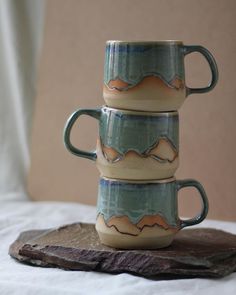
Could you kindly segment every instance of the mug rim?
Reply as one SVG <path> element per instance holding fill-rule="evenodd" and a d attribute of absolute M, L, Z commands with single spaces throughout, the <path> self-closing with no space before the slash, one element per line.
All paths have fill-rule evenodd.
<path fill-rule="evenodd" d="M 176 178 L 174 176 L 169 178 L 162 179 L 158 179 L 142 180 L 130 180 L 120 179 L 110 178 L 103 176 L 99 178 L 101 179 L 99 180 L 105 180 L 113 182 L 126 183 L 137 184 L 141 184 L 158 183 L 168 183 L 175 182 L 176 180 Z"/>
<path fill-rule="evenodd" d="M 111 44 L 118 44 L 125 45 L 123 44 L 138 45 L 173 45 L 183 45 L 183 41 L 179 40 L 149 40 L 151 41 L 145 40 L 107 40 L 106 43 L 106 45 Z"/>
<path fill-rule="evenodd" d="M 101 110 L 103 109 L 107 109 L 111 111 L 116 113 L 121 112 L 126 114 L 135 115 L 152 116 L 164 116 L 162 115 L 171 116 L 178 116 L 178 112 L 177 110 L 171 111 L 155 112 L 135 110 L 122 109 L 114 108 L 110 107 L 106 105 L 102 105 Z"/>

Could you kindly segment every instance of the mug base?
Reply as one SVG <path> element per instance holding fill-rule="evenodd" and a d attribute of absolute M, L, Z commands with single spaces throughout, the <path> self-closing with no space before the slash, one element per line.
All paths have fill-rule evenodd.
<path fill-rule="evenodd" d="M 148 170 L 146 174 L 141 172 L 141 173 L 137 170 L 131 169 L 124 167 L 123 169 L 119 169 L 107 167 L 103 167 L 103 168 L 99 170 L 101 177 L 111 178 L 112 179 L 133 180 L 141 181 L 160 180 L 172 178 L 175 173 L 177 169 L 177 168 L 167 171 L 153 171 L 155 172 Z"/>
<path fill-rule="evenodd" d="M 148 250 L 155 249 L 164 248 L 169 246 L 172 242 L 174 238 L 173 234 L 161 237 L 148 237 L 130 236 L 126 235 L 120 236 L 122 235 L 117 235 L 101 232 L 98 231 L 99 238 L 102 244 L 103 244 L 110 247 L 121 249 L 150 249 Z"/>
<path fill-rule="evenodd" d="M 121 249 L 155 249 L 167 247 L 171 244 L 174 238 L 175 234 L 178 230 L 177 228 L 173 229 L 165 229 L 155 224 L 152 226 L 145 226 L 140 232 L 137 228 L 135 233 L 134 230 L 134 225 L 126 223 L 122 225 L 116 222 L 112 225 L 107 225 L 102 215 L 99 214 L 96 224 L 96 230 L 99 236 L 101 243 L 108 246 Z"/>
<path fill-rule="evenodd" d="M 104 99 L 107 106 L 112 108 L 124 110 L 135 111 L 154 112 L 168 112 L 175 111 L 179 110 L 183 103 L 185 99 L 181 98 L 182 99 L 174 99 L 170 98 L 165 100 L 166 99 L 144 99 L 140 100 L 136 99 L 120 98 L 121 99 L 115 98 L 106 98 L 108 97 L 104 98 Z"/>

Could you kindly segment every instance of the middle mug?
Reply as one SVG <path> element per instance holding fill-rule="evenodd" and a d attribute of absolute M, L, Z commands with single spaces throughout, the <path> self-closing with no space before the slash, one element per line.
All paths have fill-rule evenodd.
<path fill-rule="evenodd" d="M 101 175 L 109 178 L 145 180 L 156 179 L 162 179 L 172 177 L 177 169 L 179 164 L 179 119 L 177 111 L 167 112 L 157 112 L 153 113 L 115 109 L 104 106 L 105 107 L 94 109 L 79 109 L 70 116 L 66 124 L 64 131 L 64 142 L 67 149 L 74 155 L 95 161 Z M 71 142 L 70 136 L 72 127 L 80 115 L 87 115 L 97 119 L 99 122 L 99 138 L 98 136 L 96 151 L 84 151 L 74 146 Z"/>

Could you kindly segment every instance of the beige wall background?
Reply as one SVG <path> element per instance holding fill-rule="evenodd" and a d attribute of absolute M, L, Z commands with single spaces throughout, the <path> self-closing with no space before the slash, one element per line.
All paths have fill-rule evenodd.
<path fill-rule="evenodd" d="M 73 110 L 80 107 L 95 107 L 103 105 L 102 90 L 105 41 L 110 39 L 141 40 L 181 39 L 186 44 L 199 44 L 208 48 L 216 58 L 219 67 L 220 79 L 216 88 L 207 94 L 189 96 L 180 112 L 180 167 L 176 175 L 179 178 L 195 178 L 203 184 L 208 194 L 210 205 L 209 217 L 217 219 L 236 220 L 236 158 L 235 154 L 236 142 L 236 85 L 235 81 L 236 57 L 236 1 L 232 0 L 167 0 L 140 0 L 98 1 L 66 0 L 48 0 L 44 42 L 39 75 L 38 90 L 32 140 L 32 163 L 28 183 L 29 191 L 33 200 L 52 200 L 77 201 L 88 204 L 96 204 L 97 186 L 99 176 L 94 163 L 88 160 L 75 157 L 66 151 L 62 142 L 62 131 L 66 120 Z M 210 75 L 206 62 L 199 54 L 193 54 L 186 58 L 186 79 L 189 86 L 205 86 L 208 82 Z M 74 143 L 84 148 L 93 149 L 96 141 L 97 127 L 95 120 L 83 117 L 80 122 L 80 128 L 75 128 L 73 135 Z M 180 196 L 180 213 L 190 217 L 200 209 L 196 191 L 187 188 Z"/>

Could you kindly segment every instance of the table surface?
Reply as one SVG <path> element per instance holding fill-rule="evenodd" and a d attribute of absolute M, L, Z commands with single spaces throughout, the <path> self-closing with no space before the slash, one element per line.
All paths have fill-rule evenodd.
<path fill-rule="evenodd" d="M 201 295 L 205 294 L 209 295 L 222 294 L 226 295 L 231 294 L 236 294 L 236 273 L 230 275 L 221 279 L 186 279 L 167 281 L 155 281 L 127 274 L 122 274 L 112 275 L 103 273 L 74 271 L 66 271 L 58 269 L 34 267 L 22 264 L 9 257 L 8 252 L 9 245 L 15 240 L 20 232 L 32 229 L 42 229 L 60 226 L 60 225 L 70 223 L 81 221 L 86 222 L 95 222 L 96 212 L 95 207 L 88 206 L 76 203 L 44 202 L 0 202 L 0 295 L 11 294 L 31 294 L 41 294 L 45 295 L 50 294 L 83 294 L 90 295 L 109 294 L 126 295 L 138 294 L 147 295 L 152 294 L 165 295 L 173 294 L 178 295 L 182 294 Z M 197 227 L 212 227 L 228 231 L 236 234 L 236 223 L 208 220 L 206 220 Z"/>

